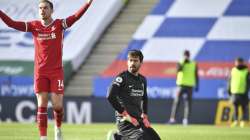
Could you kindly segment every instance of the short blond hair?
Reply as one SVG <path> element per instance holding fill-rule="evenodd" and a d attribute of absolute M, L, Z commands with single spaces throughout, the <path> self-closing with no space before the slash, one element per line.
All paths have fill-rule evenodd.
<path fill-rule="evenodd" d="M 40 0 L 39 3 L 44 3 L 44 2 L 49 4 L 50 7 L 53 11 L 53 7 L 54 7 L 52 2 L 48 0 Z"/>

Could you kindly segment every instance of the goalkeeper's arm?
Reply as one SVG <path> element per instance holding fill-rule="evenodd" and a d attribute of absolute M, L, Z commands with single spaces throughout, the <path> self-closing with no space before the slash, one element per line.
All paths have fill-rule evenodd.
<path fill-rule="evenodd" d="M 109 102 L 115 110 L 119 112 L 121 114 L 123 113 L 124 109 L 120 103 L 117 98 L 120 90 L 120 87 L 116 86 L 118 85 L 113 84 L 110 88 L 107 95 L 107 98 Z"/>

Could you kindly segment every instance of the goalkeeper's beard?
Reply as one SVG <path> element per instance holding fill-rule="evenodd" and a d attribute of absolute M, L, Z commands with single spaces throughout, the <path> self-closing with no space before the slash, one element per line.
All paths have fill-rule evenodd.
<path fill-rule="evenodd" d="M 129 67 L 129 71 L 133 74 L 137 74 L 139 70 L 140 67 L 139 66 L 137 67 L 134 65 L 133 65 Z"/>

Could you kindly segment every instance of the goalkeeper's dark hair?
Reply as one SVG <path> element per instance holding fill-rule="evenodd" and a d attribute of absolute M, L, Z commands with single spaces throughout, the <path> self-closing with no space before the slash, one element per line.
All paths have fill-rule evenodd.
<path fill-rule="evenodd" d="M 128 53 L 128 58 L 129 56 L 132 57 L 139 57 L 140 62 L 143 62 L 143 59 L 144 57 L 141 51 L 140 50 L 132 49 L 134 50 L 129 50 Z"/>
<path fill-rule="evenodd" d="M 44 2 L 48 3 L 51 9 L 53 10 L 53 6 L 54 7 L 52 2 L 48 0 L 39 0 L 39 3 L 44 3 Z"/>

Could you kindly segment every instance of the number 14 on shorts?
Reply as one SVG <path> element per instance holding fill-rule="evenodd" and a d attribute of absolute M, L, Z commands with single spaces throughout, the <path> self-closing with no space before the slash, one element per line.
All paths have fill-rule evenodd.
<path fill-rule="evenodd" d="M 58 82 L 58 90 L 63 90 L 64 88 L 64 84 L 63 80 L 57 80 Z"/>

